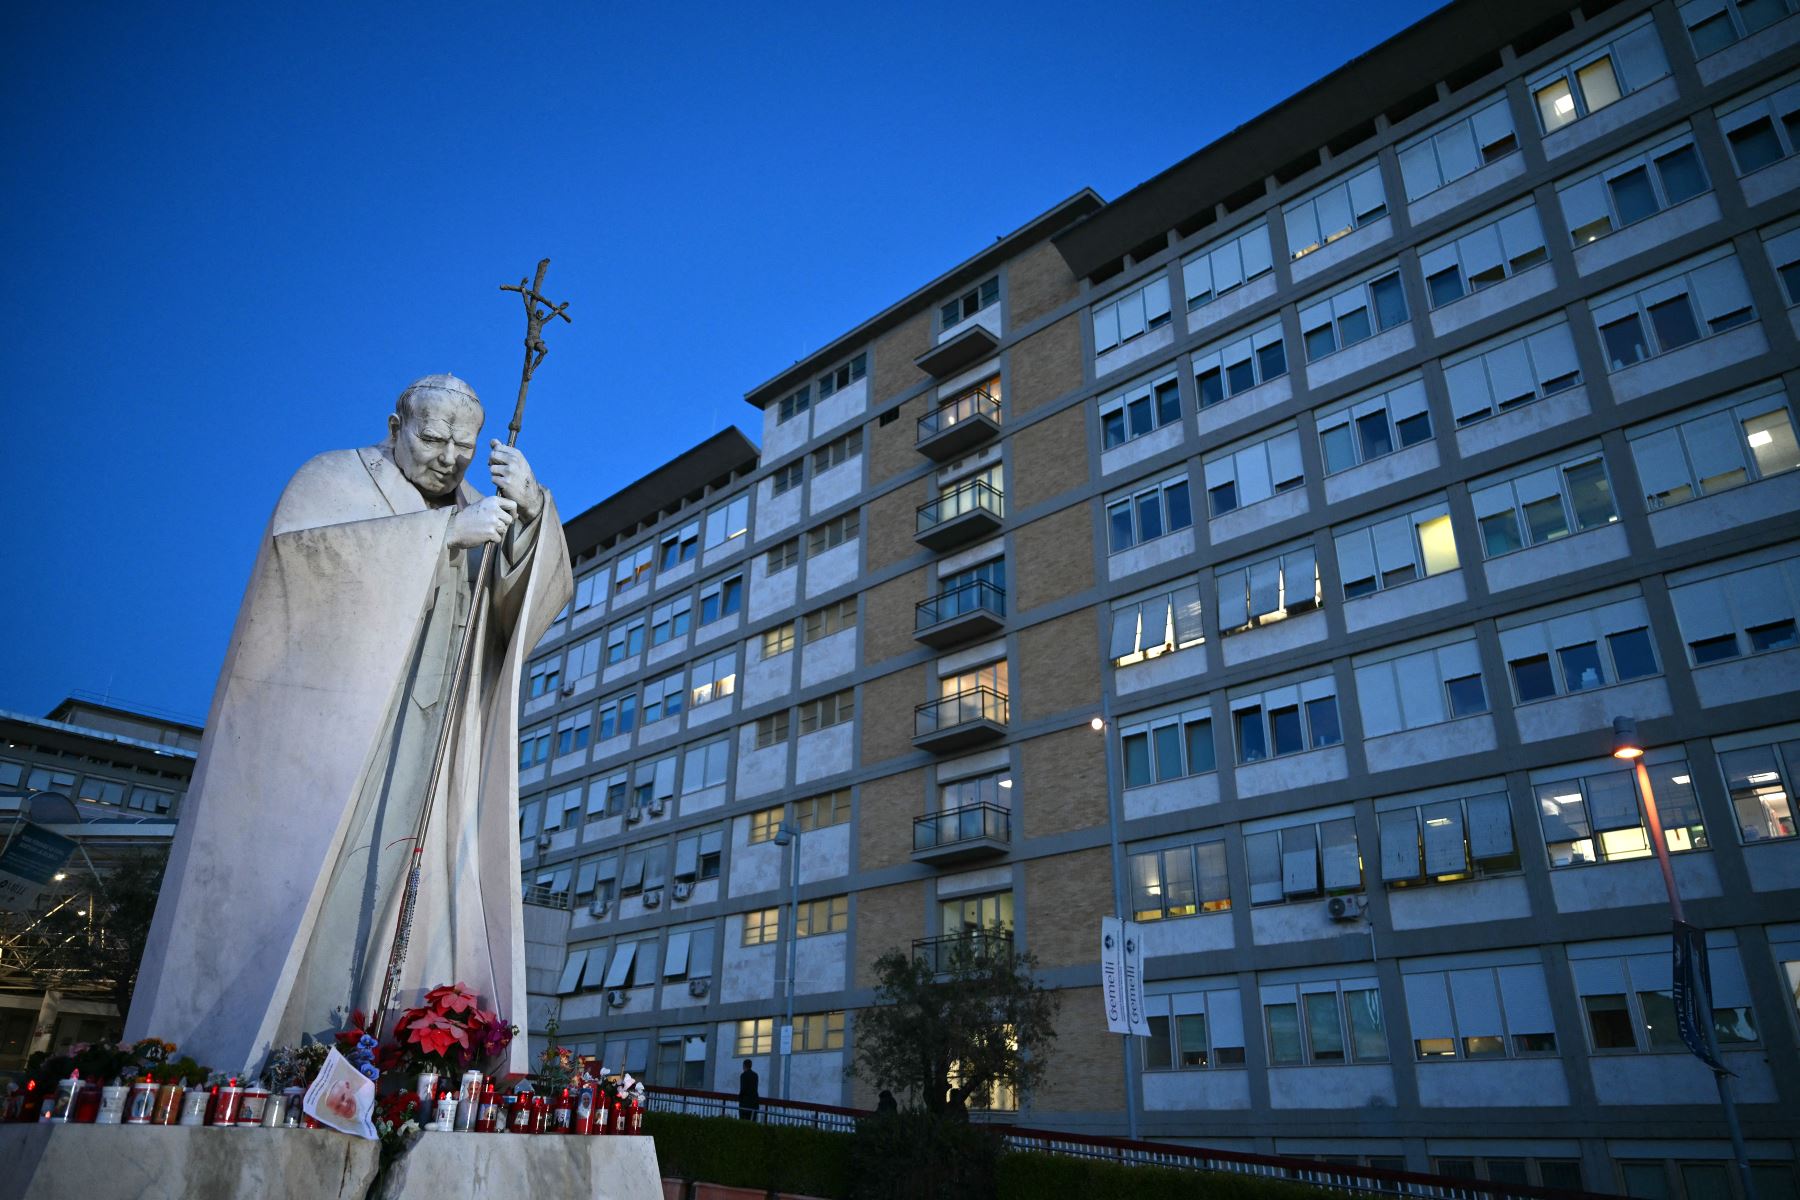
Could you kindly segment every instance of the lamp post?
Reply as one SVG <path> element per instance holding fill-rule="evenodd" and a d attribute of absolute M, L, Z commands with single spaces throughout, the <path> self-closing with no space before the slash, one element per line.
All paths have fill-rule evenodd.
<path fill-rule="evenodd" d="M 1126 920 L 1124 864 L 1120 831 L 1120 816 L 1114 797 L 1122 794 L 1117 785 L 1115 757 L 1110 744 L 1111 694 L 1103 687 L 1101 695 L 1101 713 L 1090 720 L 1090 728 L 1102 737 L 1102 752 L 1104 757 L 1111 861 L 1114 883 L 1115 913 L 1121 921 Z M 1122 1036 L 1122 1066 L 1128 1137 L 1134 1140 L 1138 1137 L 1137 1101 L 1132 1069 L 1134 1042 L 1133 1034 L 1127 1033 Z"/>
<path fill-rule="evenodd" d="M 1664 881 L 1677 934 L 1686 922 L 1667 844 L 1647 769 L 1643 761 L 1644 749 L 1634 717 L 1616 717 L 1613 721 L 1613 758 L 1631 764 L 1650 841 Z M 1745 1200 L 1755 1200 L 1756 1193 L 1730 1082 L 1730 1074 L 1721 1067 L 1713 1067 L 1715 1081 Z M 1695 1023 L 1714 1062 L 1718 1057 L 1711 1024 L 1710 998 L 1706 997 L 1708 1009 Z"/>
<path fill-rule="evenodd" d="M 778 1042 L 781 1071 L 780 1097 L 789 1100 L 791 1087 L 792 1030 L 794 1018 L 795 969 L 798 933 L 799 851 L 800 827 L 785 818 L 780 824 L 774 838 L 777 845 L 789 849 L 790 863 L 790 908 L 786 942 L 786 1008 L 785 1027 L 788 1032 L 785 1039 Z"/>

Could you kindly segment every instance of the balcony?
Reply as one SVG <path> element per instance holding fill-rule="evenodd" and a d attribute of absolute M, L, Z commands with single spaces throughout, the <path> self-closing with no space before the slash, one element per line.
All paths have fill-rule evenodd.
<path fill-rule="evenodd" d="M 998 337 L 979 321 L 969 320 L 965 327 L 914 359 L 920 370 L 938 379 L 946 379 L 995 354 L 998 347 Z"/>
<path fill-rule="evenodd" d="M 917 509 L 916 541 L 935 551 L 944 551 L 993 533 L 1000 528 L 1004 514 L 1004 495 L 984 479 L 970 479 Z"/>
<path fill-rule="evenodd" d="M 945 403 L 919 419 L 916 449 L 935 461 L 945 462 L 961 456 L 1000 432 L 1001 404 L 985 390 L 977 388 L 966 392 Z"/>
<path fill-rule="evenodd" d="M 915 639 L 937 649 L 944 649 L 1001 630 L 1005 615 L 1005 593 L 1003 589 L 985 580 L 972 580 L 916 604 Z"/>
<path fill-rule="evenodd" d="M 914 818 L 912 860 L 935 865 L 943 865 L 1006 853 L 1010 843 L 1010 809 L 984 800 Z"/>
<path fill-rule="evenodd" d="M 991 687 L 981 686 L 962 691 L 919 706 L 915 709 L 915 732 L 913 743 L 916 748 L 937 752 L 956 750 L 1005 736 L 1009 720 L 1009 697 Z"/>
<path fill-rule="evenodd" d="M 1008 929 L 979 929 L 916 940 L 912 944 L 914 960 L 927 962 L 935 974 L 946 974 L 961 948 L 967 946 L 977 963 L 1003 950 L 1010 951 L 1012 944 L 1012 932 Z"/>

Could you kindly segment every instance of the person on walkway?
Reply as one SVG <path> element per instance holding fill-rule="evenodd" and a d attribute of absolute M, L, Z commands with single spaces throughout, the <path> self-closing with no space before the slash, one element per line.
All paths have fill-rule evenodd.
<path fill-rule="evenodd" d="M 897 1100 L 889 1089 L 884 1089 L 879 1092 L 876 1113 L 880 1115 L 888 1115 L 897 1114 Z"/>
<path fill-rule="evenodd" d="M 741 1119 L 755 1121 L 757 1117 L 760 1105 L 759 1076 L 753 1067 L 752 1060 L 745 1059 L 740 1077 L 739 1098 L 739 1115 Z"/>

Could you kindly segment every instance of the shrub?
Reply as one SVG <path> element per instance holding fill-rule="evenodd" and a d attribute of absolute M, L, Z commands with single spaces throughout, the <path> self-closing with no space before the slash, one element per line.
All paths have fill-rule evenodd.
<path fill-rule="evenodd" d="M 858 1123 L 851 1151 L 854 1191 L 840 1194 L 863 1200 L 985 1200 L 995 1195 L 996 1168 L 1001 1152 L 999 1132 L 946 1115 L 914 1110 L 866 1118 Z"/>
<path fill-rule="evenodd" d="M 645 1117 L 645 1132 L 654 1137 L 663 1175 L 733 1186 L 793 1192 L 833 1198 L 850 1196 L 851 1139 L 842 1134 L 804 1128 L 770 1125 L 724 1117 L 708 1117 L 651 1111 Z"/>
<path fill-rule="evenodd" d="M 995 1193 L 999 1200 L 1039 1200 L 1052 1195 L 1078 1195 L 1087 1200 L 1312 1200 L 1342 1199 L 1339 1194 L 1308 1186 L 1247 1175 L 1147 1166 L 1134 1166 L 1046 1153 L 1009 1152 L 1000 1159 Z"/>

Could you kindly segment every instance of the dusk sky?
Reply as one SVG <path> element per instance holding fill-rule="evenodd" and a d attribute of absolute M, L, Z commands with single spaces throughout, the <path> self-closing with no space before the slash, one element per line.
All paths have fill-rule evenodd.
<path fill-rule="evenodd" d="M 0 709 L 40 714 L 76 689 L 199 719 L 205 714 L 262 527 L 288 475 L 315 452 L 378 442 L 398 391 L 419 374 L 454 370 L 488 399 L 489 435 L 503 436 L 519 374 L 520 304 L 496 290 L 551 256 L 547 291 L 571 306 L 533 387 L 521 447 L 569 517 L 730 422 L 758 435 L 745 391 L 1084 186 L 1112 199 L 1436 8 L 1427 0 L 1261 5 L 472 5 L 129 5 L 19 0 L 0 9 L 0 117 L 8 150 L 0 217 L 10 281 L 0 302 L 0 388 L 9 440 L 9 571 Z"/>

